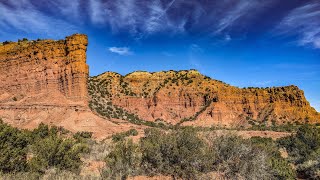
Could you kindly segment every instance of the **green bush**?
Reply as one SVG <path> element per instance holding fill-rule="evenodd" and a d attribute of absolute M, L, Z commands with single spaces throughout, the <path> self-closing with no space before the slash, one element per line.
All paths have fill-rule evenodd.
<path fill-rule="evenodd" d="M 1 138 L 0 145 L 0 171 L 5 173 L 14 172 L 25 171 L 27 167 L 27 146 L 28 142 L 26 137 L 22 132 L 15 128 L 9 126 L 5 124 L 0 120 L 0 140 Z"/>
<path fill-rule="evenodd" d="M 268 163 L 268 156 L 264 150 L 255 146 L 248 140 L 245 140 L 237 136 L 229 135 L 226 136 L 222 136 L 214 139 L 212 147 L 214 152 L 216 152 L 216 159 L 214 169 L 219 172 L 224 174 L 225 178 L 230 179 L 270 179 L 275 178 L 271 172 L 271 168 Z"/>
<path fill-rule="evenodd" d="M 234 135 L 217 136 L 205 139 L 200 137 L 196 128 L 188 127 L 176 129 L 165 132 L 154 128 L 145 130 L 145 137 L 142 137 L 139 144 L 133 144 L 132 141 L 119 141 L 107 157 L 106 161 L 108 169 L 104 172 L 106 177 L 119 179 L 137 175 L 155 176 L 160 174 L 170 176 L 174 178 L 191 179 L 203 178 L 208 172 L 217 172 L 222 174 L 223 178 L 230 179 L 294 179 L 296 176 L 288 161 L 282 158 L 276 143 L 272 139 L 260 138 L 254 138 L 246 140 Z"/>
<path fill-rule="evenodd" d="M 77 139 L 77 142 L 85 142 L 85 140 L 92 138 L 92 132 L 78 132 L 74 134 L 73 137 L 76 141 Z"/>
<path fill-rule="evenodd" d="M 58 137 L 50 136 L 34 143 L 31 147 L 32 151 L 33 157 L 30 161 L 30 170 L 43 173 L 47 169 L 54 167 L 63 170 L 67 170 L 75 172 L 78 172 L 81 164 L 80 155 L 81 153 L 86 152 L 87 149 L 88 148 L 80 144 L 78 144 L 72 139 L 65 139 Z"/>
<path fill-rule="evenodd" d="M 138 131 L 135 129 L 131 129 L 125 132 L 117 133 L 113 135 L 112 136 L 112 140 L 116 142 L 121 141 L 123 141 L 126 137 L 131 136 L 136 136 L 138 135 Z"/>
<path fill-rule="evenodd" d="M 142 163 L 142 168 L 146 174 L 151 175 L 159 174 L 170 175 L 176 177 L 183 178 L 195 178 L 199 172 L 204 171 L 210 163 L 210 158 L 206 158 L 211 154 L 207 150 L 204 141 L 200 138 L 198 136 L 196 132 L 193 128 L 185 128 L 185 129 L 173 132 L 166 134 L 156 129 L 147 129 L 145 133 L 145 137 L 141 139 Z"/>
<path fill-rule="evenodd" d="M 82 142 L 76 141 L 76 138 L 68 138 L 67 136 L 63 137 L 67 131 L 62 128 L 54 127 L 56 126 L 50 127 L 41 123 L 38 127 L 32 131 L 26 130 L 20 130 L 9 126 L 0 121 L 0 172 L 5 173 L 21 173 L 29 171 L 36 174 L 39 173 L 43 173 L 48 169 L 53 167 L 58 169 L 79 172 L 79 168 L 82 163 L 80 157 L 81 153 L 88 153 L 88 148 L 86 144 Z M 90 133 L 78 133 L 74 136 L 88 137 Z"/>
<path fill-rule="evenodd" d="M 298 130 L 296 134 L 288 137 L 283 138 L 278 141 L 280 145 L 285 147 L 291 156 L 294 157 L 296 162 L 299 163 L 306 161 L 315 157 L 315 152 L 317 152 L 320 148 L 320 129 L 315 126 L 309 125 L 302 125 Z"/>
<path fill-rule="evenodd" d="M 286 148 L 290 157 L 291 161 L 298 167 L 297 170 L 298 174 L 304 178 L 311 179 L 319 179 L 320 177 L 320 129 L 315 126 L 306 124 L 301 126 L 296 133 L 288 137 L 282 138 L 278 141 L 279 145 Z"/>
<path fill-rule="evenodd" d="M 113 179 L 125 179 L 130 175 L 136 175 L 140 166 L 141 160 L 141 155 L 139 150 L 139 146 L 133 143 L 131 139 L 127 141 L 121 141 L 117 143 L 116 144 L 112 151 L 107 155 L 106 160 L 107 167 L 106 171 L 103 172 L 103 176 L 104 178 Z"/>
<path fill-rule="evenodd" d="M 297 165 L 297 170 L 300 175 L 300 177 L 311 179 L 320 179 L 320 152 L 317 152 L 318 156 L 318 157 L 312 160 L 309 160 Z"/>
<path fill-rule="evenodd" d="M 263 150 L 267 155 L 267 161 L 271 169 L 272 174 L 278 179 L 295 179 L 296 175 L 295 171 L 294 171 L 290 165 L 288 160 L 282 158 L 279 150 L 275 141 L 274 141 L 270 138 L 269 138 L 254 137 L 250 139 L 254 146 L 258 147 L 258 148 Z"/>

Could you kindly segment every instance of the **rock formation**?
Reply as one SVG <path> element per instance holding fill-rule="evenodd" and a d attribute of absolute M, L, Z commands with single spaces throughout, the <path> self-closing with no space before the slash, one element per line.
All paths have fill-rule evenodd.
<path fill-rule="evenodd" d="M 320 114 L 313 108 L 309 104 L 305 98 L 302 90 L 295 86 L 268 88 L 238 88 L 202 75 L 196 70 L 174 72 L 173 71 L 149 73 L 150 72 L 134 72 L 124 76 L 111 72 L 107 72 L 96 77 L 91 78 L 91 95 L 95 95 L 91 104 L 97 103 L 93 100 L 103 99 L 105 104 L 116 106 L 119 110 L 110 110 L 107 114 L 119 112 L 121 107 L 125 113 L 126 112 L 137 114 L 140 119 L 175 124 L 195 125 L 206 126 L 216 125 L 237 126 L 245 126 L 249 124 L 264 122 L 268 124 L 277 123 L 277 124 L 298 122 L 303 123 L 307 122 L 314 123 L 320 121 Z M 118 113 L 114 114 L 119 118 L 127 117 Z"/>
<path fill-rule="evenodd" d="M 183 71 L 172 71 L 151 73 L 147 72 L 134 72 L 124 76 L 112 72 L 108 72 L 88 79 L 88 66 L 86 62 L 86 49 L 88 44 L 87 35 L 75 34 L 63 40 L 46 40 L 10 42 L 0 43 L 0 119 L 15 126 L 23 128 L 34 128 L 41 122 L 61 126 L 73 131 L 92 131 L 96 137 L 103 138 L 115 132 L 125 131 L 131 128 L 144 129 L 142 125 L 167 124 L 176 124 L 202 126 L 220 125 L 233 126 L 243 126 L 263 122 L 267 124 L 277 123 L 277 124 L 298 122 L 303 123 L 307 122 L 315 123 L 320 121 L 320 115 L 309 104 L 305 98 L 302 90 L 295 86 L 268 88 L 238 88 L 202 75 L 197 70 Z M 94 109 L 95 113 L 88 108 Z"/>
<path fill-rule="evenodd" d="M 68 99 L 72 101 L 82 101 L 85 103 L 87 100 L 87 91 L 88 67 L 86 63 L 86 52 L 88 41 L 86 35 L 77 34 L 72 36 L 67 37 L 66 40 L 55 41 L 51 40 L 29 41 L 21 41 L 17 43 L 11 43 L 0 46 L 0 94 L 8 93 L 10 95 L 14 95 L 14 99 L 20 99 L 26 96 L 41 94 L 53 94 L 60 93 Z M 47 97 L 43 100 L 49 100 Z"/>
<path fill-rule="evenodd" d="M 93 135 L 98 138 L 104 138 L 114 133 L 129 130 L 132 125 L 121 125 L 121 122 L 116 124 L 106 120 L 92 113 L 88 105 L 88 95 L 87 84 L 89 71 L 86 62 L 86 52 L 88 40 L 86 35 L 76 34 L 65 38 L 65 40 L 43 40 L 31 41 L 25 40 L 17 42 L 6 42 L 0 44 L 0 119 L 14 126 L 22 128 L 35 128 L 40 122 L 53 125 L 62 126 L 72 131 L 86 131 L 93 132 Z"/>

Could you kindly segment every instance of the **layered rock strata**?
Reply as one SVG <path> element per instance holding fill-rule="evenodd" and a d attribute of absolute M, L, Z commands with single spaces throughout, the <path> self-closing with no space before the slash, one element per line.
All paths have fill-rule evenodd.
<path fill-rule="evenodd" d="M 106 104 L 111 104 L 117 107 L 122 107 L 125 111 L 136 114 L 142 119 L 149 121 L 159 121 L 174 124 L 182 124 L 208 126 L 215 125 L 238 126 L 244 126 L 250 124 L 263 122 L 269 125 L 273 123 L 279 124 L 288 123 L 304 123 L 306 122 L 315 123 L 320 121 L 320 114 L 311 106 L 304 96 L 304 92 L 294 85 L 284 87 L 262 88 L 240 88 L 232 86 L 220 81 L 212 79 L 201 74 L 194 69 L 189 71 L 171 71 L 150 73 L 148 72 L 134 72 L 124 76 L 111 72 L 107 72 L 96 77 L 91 78 L 91 82 L 95 82 L 97 88 L 93 88 L 98 93 L 92 93 L 103 99 Z M 117 114 L 118 118 L 123 118 L 121 115 Z"/>
<path fill-rule="evenodd" d="M 86 131 L 93 132 L 93 136 L 99 139 L 105 138 L 115 133 L 129 130 L 131 128 L 141 128 L 128 124 L 114 123 L 98 116 L 92 112 L 88 106 L 88 95 L 87 84 L 89 71 L 86 62 L 86 52 L 88 40 L 86 35 L 76 34 L 65 38 L 65 40 L 42 40 L 32 41 L 24 40 L 17 42 L 6 42 L 0 44 L 0 119 L 14 126 L 21 128 L 27 128 L 31 129 L 36 127 L 41 123 L 65 127 L 65 128 L 74 132 L 81 131 Z"/>
<path fill-rule="evenodd" d="M 86 63 L 86 52 L 88 41 L 86 35 L 76 34 L 68 37 L 64 40 L 55 41 L 51 40 L 27 41 L 22 41 L 15 43 L 9 43 L 0 46 L 0 95 L 6 93 L 10 95 L 14 95 L 14 100 L 23 98 L 23 97 L 41 94 L 51 94 L 60 93 L 68 99 L 72 101 L 82 101 L 86 104 L 88 95 L 87 92 L 88 66 Z M 49 98 L 47 103 L 50 103 Z"/>

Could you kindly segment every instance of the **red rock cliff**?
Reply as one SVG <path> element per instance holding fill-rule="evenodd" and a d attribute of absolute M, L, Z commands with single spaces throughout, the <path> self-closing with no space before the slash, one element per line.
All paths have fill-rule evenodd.
<path fill-rule="evenodd" d="M 0 43 L 0 119 L 16 127 L 23 128 L 33 128 L 37 127 L 39 123 L 61 126 L 73 132 L 82 131 L 86 131 L 93 132 L 93 136 L 99 139 L 105 138 L 114 133 L 130 130 L 131 126 L 127 124 L 123 125 L 119 123 L 115 124 L 92 113 L 87 104 L 88 100 L 88 92 L 87 88 L 88 74 L 88 66 L 86 63 L 86 51 L 88 43 L 87 35 L 76 34 L 65 38 L 65 40 L 57 40 L 21 41 L 13 43 Z M 133 127 L 138 129 L 141 127 Z"/>
<path fill-rule="evenodd" d="M 13 96 L 14 100 L 21 99 L 27 96 L 31 96 L 39 94 L 48 94 L 50 95 L 60 93 L 68 99 L 72 101 L 80 101 L 87 102 L 87 90 L 88 66 L 86 63 L 86 52 L 88 41 L 86 35 L 76 34 L 68 37 L 64 40 L 55 41 L 51 40 L 27 41 L 21 41 L 17 43 L 8 43 L 4 45 L 0 45 L 0 95 L 6 94 L 9 97 Z M 48 99 L 48 104 L 52 99 Z M 44 95 L 44 101 L 46 99 Z"/>
<path fill-rule="evenodd" d="M 120 107 L 129 112 L 136 114 L 142 119 L 150 121 L 161 121 L 174 124 L 180 123 L 192 125 L 210 126 L 219 124 L 231 126 L 247 125 L 251 123 L 261 122 L 282 124 L 283 123 L 292 123 L 296 122 L 303 123 L 308 122 L 315 123 L 320 121 L 320 114 L 313 109 L 306 99 L 302 90 L 295 86 L 278 87 L 270 88 L 238 88 L 202 75 L 197 71 L 191 70 L 177 72 L 173 71 L 149 73 L 150 72 L 134 72 L 125 76 L 115 73 L 107 72 L 96 77 L 91 78 L 90 85 L 90 91 L 92 102 L 91 104 L 98 107 L 99 101 L 106 106 L 114 105 Z M 128 116 L 119 114 L 121 110 L 116 108 L 112 111 L 111 107 L 107 107 L 101 114 L 111 114 L 117 117 L 123 117 Z"/>

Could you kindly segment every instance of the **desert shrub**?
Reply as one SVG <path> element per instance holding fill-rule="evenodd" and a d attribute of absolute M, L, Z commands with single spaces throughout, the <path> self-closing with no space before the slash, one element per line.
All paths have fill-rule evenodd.
<path fill-rule="evenodd" d="M 5 41 L 1 44 L 6 45 L 12 43 L 12 41 Z"/>
<path fill-rule="evenodd" d="M 191 178 L 195 178 L 198 173 L 205 170 L 209 162 L 206 162 L 211 159 L 206 157 L 211 153 L 208 153 L 204 142 L 201 138 L 199 138 L 196 132 L 193 128 L 185 128 L 185 129 L 173 132 L 166 134 L 156 129 L 147 129 L 145 133 L 145 137 L 141 139 L 142 162 L 141 166 L 145 173 L 149 175 L 162 174 L 187 179 Z"/>
<path fill-rule="evenodd" d="M 76 141 L 74 138 L 68 138 L 65 134 L 65 129 L 54 126 L 50 127 L 41 123 L 37 128 L 32 131 L 26 130 L 19 130 L 9 126 L 0 121 L 0 172 L 8 174 L 17 174 L 17 178 L 24 175 L 25 173 L 38 174 L 44 173 L 49 168 L 54 167 L 61 169 L 77 172 L 81 164 L 80 155 L 88 152 L 88 148 L 85 143 Z M 86 133 L 79 133 L 79 136 L 85 136 Z"/>
<path fill-rule="evenodd" d="M 320 149 L 320 129 L 315 126 L 309 125 L 302 125 L 298 130 L 296 134 L 288 137 L 283 138 L 278 141 L 280 145 L 284 146 L 292 157 L 295 157 L 295 161 L 298 163 L 306 161 L 315 156 L 317 151 Z"/>
<path fill-rule="evenodd" d="M 92 132 L 78 132 L 74 134 L 73 137 L 76 141 L 77 139 L 77 142 L 84 142 L 88 139 L 92 138 Z"/>
<path fill-rule="evenodd" d="M 28 143 L 27 139 L 22 132 L 17 129 L 5 124 L 0 120 L 0 140 L 1 138 L 0 145 L 0 171 L 5 173 L 14 172 L 25 171 L 27 166 L 27 143 Z"/>
<path fill-rule="evenodd" d="M 206 176 L 212 172 L 217 172 L 227 179 L 293 179 L 297 176 L 286 159 L 282 158 L 277 145 L 272 139 L 262 138 L 243 139 L 237 136 L 232 135 L 216 136 L 205 138 L 199 132 L 196 128 L 188 127 L 183 127 L 175 130 L 163 131 L 158 129 L 152 128 L 145 130 L 145 137 L 141 138 L 139 143 L 135 144 L 130 140 L 121 140 L 116 142 L 114 147 L 106 158 L 107 169 L 104 173 L 104 177 L 114 179 L 123 179 L 129 176 L 141 175 L 154 176 L 159 174 L 169 176 L 180 179 L 196 179 L 211 178 Z M 317 167 L 316 165 L 309 169 Z"/>
<path fill-rule="evenodd" d="M 41 177 L 41 175 L 37 173 L 29 172 L 19 172 L 5 173 L 1 173 L 0 171 L 0 179 L 5 180 L 39 180 Z"/>
<path fill-rule="evenodd" d="M 277 143 L 270 138 L 253 137 L 252 139 L 251 137 L 251 143 L 252 141 L 253 145 L 263 150 L 267 155 L 267 162 L 271 168 L 272 175 L 273 174 L 276 178 L 277 179 L 295 179 L 296 175 L 295 171 L 294 171 L 289 163 L 289 161 L 281 157 L 281 156 L 278 146 L 277 148 Z"/>
<path fill-rule="evenodd" d="M 227 179 L 272 179 L 273 177 L 270 171 L 271 169 L 267 161 L 267 154 L 259 148 L 253 145 L 248 141 L 236 136 L 230 135 L 225 136 L 217 137 L 212 144 L 213 151 L 216 152 L 216 158 L 214 169 L 219 172 L 222 172 Z"/>
<path fill-rule="evenodd" d="M 126 141 L 121 141 L 115 144 L 115 146 L 109 154 L 107 155 L 106 160 L 107 167 L 106 171 L 103 172 L 103 176 L 104 178 L 117 179 L 125 179 L 130 175 L 136 175 L 139 169 L 141 160 L 141 154 L 140 156 L 139 146 L 133 143 L 131 139 Z"/>
<path fill-rule="evenodd" d="M 256 122 L 248 119 L 249 120 L 248 123 L 252 126 L 248 129 L 253 130 L 266 131 L 268 130 L 282 132 L 292 132 L 296 131 L 299 127 L 300 126 L 296 125 L 289 123 L 278 125 L 273 121 L 271 126 L 268 126 L 264 123 L 267 121 L 263 122 Z"/>
<path fill-rule="evenodd" d="M 138 131 L 135 129 L 131 129 L 125 132 L 117 133 L 113 135 L 112 136 L 112 140 L 115 141 L 115 142 L 124 140 L 126 137 L 131 136 L 136 136 L 138 135 Z"/>
<path fill-rule="evenodd" d="M 81 144 L 77 144 L 75 140 L 71 139 L 64 139 L 60 137 L 56 136 L 50 136 L 40 140 L 31 145 L 32 153 L 32 157 L 29 164 L 32 171 L 39 172 L 43 173 L 46 169 L 52 168 L 50 167 L 55 167 L 62 170 L 67 170 L 75 172 L 78 172 L 80 166 L 82 162 L 80 158 L 81 153 L 87 152 L 89 148 Z"/>
<path fill-rule="evenodd" d="M 286 148 L 290 157 L 290 160 L 299 168 L 297 169 L 299 176 L 304 177 L 302 178 L 316 179 L 320 177 L 319 167 L 320 161 L 320 129 L 315 126 L 306 124 L 301 126 L 296 133 L 288 137 L 282 138 L 278 141 L 279 145 Z"/>
<path fill-rule="evenodd" d="M 311 179 L 320 179 L 320 153 L 319 151 L 317 157 L 312 160 L 309 160 L 297 165 L 297 170 L 300 175 L 300 177 Z"/>
<path fill-rule="evenodd" d="M 29 144 L 33 144 L 33 143 L 48 137 L 54 137 L 62 135 L 66 135 L 66 134 L 70 133 L 70 132 L 62 127 L 53 126 L 49 127 L 50 126 L 43 124 L 45 123 L 40 123 L 37 128 L 31 131 L 24 131 L 28 139 L 29 143 Z"/>

